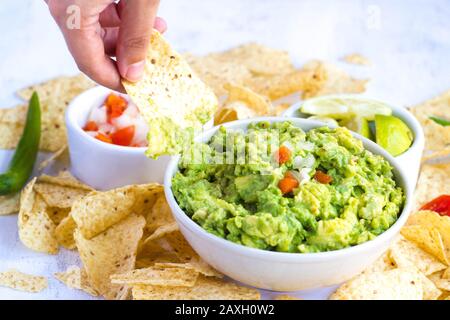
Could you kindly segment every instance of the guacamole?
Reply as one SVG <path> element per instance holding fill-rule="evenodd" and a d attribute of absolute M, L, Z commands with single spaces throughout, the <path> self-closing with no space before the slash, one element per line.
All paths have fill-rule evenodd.
<path fill-rule="evenodd" d="M 272 124 L 261 122 L 250 125 L 247 132 L 231 130 L 221 127 L 207 144 L 199 144 L 184 152 L 180 161 L 179 170 L 172 179 L 172 189 L 180 207 L 198 224 L 207 231 L 217 236 L 242 245 L 271 251 L 308 253 L 335 250 L 359 244 L 372 239 L 384 232 L 397 220 L 404 203 L 404 193 L 394 180 L 391 166 L 385 159 L 366 150 L 361 141 L 353 137 L 347 129 L 322 127 L 305 132 L 288 121 Z"/>

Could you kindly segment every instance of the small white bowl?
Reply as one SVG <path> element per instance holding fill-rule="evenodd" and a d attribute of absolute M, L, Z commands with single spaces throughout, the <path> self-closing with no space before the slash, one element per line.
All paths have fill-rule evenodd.
<path fill-rule="evenodd" d="M 409 149 L 402 154 L 395 157 L 397 161 L 408 173 L 407 179 L 414 185 L 416 184 L 420 168 L 422 155 L 424 148 L 425 141 L 423 129 L 417 119 L 405 108 L 383 101 L 355 94 L 340 94 L 338 95 L 329 95 L 330 98 L 336 97 L 337 98 L 350 98 L 365 101 L 374 101 L 383 103 L 389 106 L 393 111 L 393 115 L 399 118 L 406 123 L 406 124 L 412 131 L 414 138 L 413 142 Z M 288 117 L 298 117 L 299 110 L 304 101 L 293 104 L 293 105 L 283 112 L 281 116 Z"/>
<path fill-rule="evenodd" d="M 88 135 L 82 128 L 85 124 L 92 109 L 101 106 L 104 102 L 106 98 L 112 91 L 104 87 L 98 86 L 83 93 L 74 99 L 70 104 L 66 112 L 66 120 L 71 166 L 71 170 L 74 175 L 83 182 L 97 189 L 106 190 L 132 184 L 140 184 L 154 182 L 163 183 L 164 174 L 167 165 L 171 156 L 162 156 L 155 160 L 145 156 L 146 147 L 127 147 L 110 144 L 102 142 Z M 205 129 L 211 128 L 213 124 L 211 120 L 205 125 Z"/>
<path fill-rule="evenodd" d="M 164 184 L 166 197 L 182 233 L 194 249 L 205 261 L 218 270 L 228 276 L 243 283 L 259 288 L 278 291 L 291 291 L 323 287 L 340 283 L 349 279 L 359 273 L 371 264 L 387 250 L 391 243 L 407 220 L 411 206 L 412 193 L 414 185 L 407 179 L 407 171 L 391 156 L 377 144 L 354 133 L 355 137 L 362 140 L 365 148 L 376 154 L 383 156 L 394 168 L 394 174 L 397 182 L 403 189 L 406 195 L 406 200 L 404 208 L 397 221 L 386 231 L 373 240 L 351 247 L 335 251 L 316 253 L 287 253 L 267 251 L 243 246 L 213 235 L 206 231 L 187 216 L 178 204 L 171 189 L 172 178 L 178 169 L 179 156 L 173 158 L 170 162 L 167 169 Z M 320 122 L 296 118 L 274 117 L 267 117 L 230 122 L 224 125 L 227 128 L 245 130 L 250 123 L 261 121 L 275 122 L 290 121 L 296 126 L 306 131 L 325 125 Z M 220 127 L 216 127 L 199 136 L 198 141 L 207 142 L 217 131 Z"/>

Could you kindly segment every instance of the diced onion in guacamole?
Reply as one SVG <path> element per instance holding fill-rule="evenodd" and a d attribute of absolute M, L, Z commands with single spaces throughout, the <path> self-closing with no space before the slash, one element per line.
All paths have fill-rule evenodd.
<path fill-rule="evenodd" d="M 217 236 L 242 245 L 266 250 L 297 253 L 319 252 L 336 250 L 360 244 L 375 238 L 395 223 L 404 205 L 404 192 L 395 182 L 391 165 L 383 158 L 364 149 L 362 142 L 351 135 L 348 129 L 322 127 L 305 132 L 288 122 L 273 123 L 259 122 L 249 126 L 247 132 L 235 131 L 221 127 L 208 143 L 195 145 L 182 155 L 178 171 L 172 179 L 172 188 L 177 201 L 186 214 L 207 231 Z M 280 164 L 273 155 L 288 146 L 290 159 Z"/>

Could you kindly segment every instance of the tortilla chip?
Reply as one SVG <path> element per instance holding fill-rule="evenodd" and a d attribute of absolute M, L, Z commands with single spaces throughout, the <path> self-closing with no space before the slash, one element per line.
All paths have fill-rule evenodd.
<path fill-rule="evenodd" d="M 442 277 L 442 278 L 446 279 L 450 279 L 450 267 L 448 268 L 443 272 Z"/>
<path fill-rule="evenodd" d="M 75 203 L 72 207 L 72 216 L 84 237 L 90 239 L 126 217 L 133 212 L 140 215 L 148 216 L 156 204 L 158 197 L 161 197 L 163 189 L 161 185 L 157 184 L 149 184 L 145 185 L 132 185 L 103 192 L 97 191 L 92 192 Z"/>
<path fill-rule="evenodd" d="M 418 245 L 422 249 L 432 255 L 444 264 L 449 265 L 440 233 L 434 228 L 424 228 L 423 226 L 414 225 L 410 226 L 402 227 L 401 233 L 404 237 Z"/>
<path fill-rule="evenodd" d="M 446 164 L 436 164 L 438 165 L 424 164 L 422 167 L 420 175 L 418 180 L 417 187 L 414 194 L 415 201 L 413 210 L 416 209 L 416 210 L 426 203 L 435 198 L 443 194 L 450 194 L 450 163 Z"/>
<path fill-rule="evenodd" d="M 419 273 L 400 269 L 395 269 L 383 272 L 375 272 L 367 274 L 362 274 L 342 285 L 335 293 L 331 295 L 330 299 L 335 300 L 423 300 L 423 287 L 421 278 Z"/>
<path fill-rule="evenodd" d="M 80 188 L 62 187 L 63 186 L 47 183 L 41 183 L 37 182 L 34 187 L 35 191 L 44 199 L 48 206 L 57 208 L 66 209 L 70 209 L 74 203 L 84 197 L 89 191 Z"/>
<path fill-rule="evenodd" d="M 364 79 L 357 79 L 353 78 L 345 72 L 332 64 L 319 61 L 310 61 L 302 67 L 305 72 L 312 71 L 313 75 L 310 81 L 306 81 L 303 87 L 302 98 L 304 99 L 331 94 L 346 93 L 360 93 L 365 91 L 368 80 Z"/>
<path fill-rule="evenodd" d="M 450 279 L 442 278 L 443 272 L 437 272 L 428 277 L 430 278 L 430 280 L 435 284 L 437 288 L 447 291 L 450 291 Z"/>
<path fill-rule="evenodd" d="M 0 196 L 0 216 L 5 215 L 13 214 L 18 212 L 20 207 L 20 193 L 16 193 L 16 194 Z"/>
<path fill-rule="evenodd" d="M 24 189 L 21 194 L 20 207 L 18 219 L 18 229 L 21 242 L 27 247 L 36 251 L 52 254 L 56 254 L 58 251 L 58 244 L 55 235 L 55 224 L 49 217 L 47 213 L 47 206 L 44 200 L 34 192 L 33 187 L 36 181 L 35 177 Z"/>
<path fill-rule="evenodd" d="M 189 262 L 185 263 L 158 262 L 154 264 L 155 267 L 170 268 L 183 268 L 193 270 L 205 276 L 222 278 L 223 274 L 214 269 L 199 257 L 193 257 Z"/>
<path fill-rule="evenodd" d="M 116 284 L 141 285 L 170 286 L 190 287 L 194 286 L 197 280 L 199 273 L 192 269 L 178 268 L 166 268 L 151 267 L 147 268 L 133 270 L 126 273 L 119 274 L 115 274 L 110 277 L 111 283 Z"/>
<path fill-rule="evenodd" d="M 167 243 L 163 241 L 157 240 L 158 241 L 149 242 L 139 248 L 138 253 L 136 264 L 136 268 L 144 268 L 148 267 L 153 266 L 157 263 L 181 263 L 181 261 L 176 253 Z"/>
<path fill-rule="evenodd" d="M 422 281 L 423 293 L 423 300 L 436 300 L 441 296 L 442 292 L 435 284 L 435 283 L 428 278 L 424 274 L 420 273 L 421 281 Z"/>
<path fill-rule="evenodd" d="M 76 246 L 74 237 L 74 233 L 76 228 L 76 224 L 71 215 L 70 214 L 62 220 L 57 226 L 55 230 L 55 236 L 57 240 L 58 244 L 70 250 L 75 249 Z"/>
<path fill-rule="evenodd" d="M 17 123 L 6 123 L 0 122 L 0 148 L 3 149 L 15 149 L 19 141 L 23 131 L 23 124 Z"/>
<path fill-rule="evenodd" d="M 253 91 L 249 88 L 240 85 L 228 83 L 223 86 L 227 91 L 228 97 L 225 103 L 225 106 L 233 102 L 241 102 L 245 104 L 248 108 L 252 110 L 258 115 L 267 115 L 271 108 L 271 104 L 269 99 Z"/>
<path fill-rule="evenodd" d="M 145 223 L 145 219 L 135 214 L 131 214 L 126 218 L 90 240 L 86 239 L 78 229 L 74 233 L 77 248 L 79 252 L 90 283 L 93 288 L 108 299 L 115 299 L 127 294 L 127 286 L 115 285 L 111 284 L 109 279 L 112 274 L 123 273 L 134 269 L 136 254 L 138 243 L 142 236 Z"/>
<path fill-rule="evenodd" d="M 60 149 L 55 152 L 49 157 L 40 163 L 38 168 L 40 171 L 43 170 L 49 166 L 56 160 L 63 156 L 64 154 L 68 152 L 68 145 L 63 145 Z"/>
<path fill-rule="evenodd" d="M 133 186 L 102 192 L 94 191 L 73 204 L 71 214 L 78 227 L 79 231 L 85 238 L 90 239 L 104 231 L 111 226 L 122 220 L 130 214 L 134 203 L 134 197 L 132 189 Z"/>
<path fill-rule="evenodd" d="M 168 224 L 170 224 L 175 221 L 173 217 L 172 212 L 168 204 L 162 191 L 162 185 L 157 195 L 156 199 L 149 212 L 146 216 L 146 220 L 145 233 L 149 235 L 155 232 L 159 228 Z"/>
<path fill-rule="evenodd" d="M 390 248 L 390 258 L 394 261 L 398 268 L 407 269 L 416 269 L 426 275 L 429 275 L 438 271 L 442 270 L 447 267 L 432 255 L 424 251 L 417 246 L 413 243 L 402 237 L 393 244 Z"/>
<path fill-rule="evenodd" d="M 186 137 L 194 134 L 192 130 L 190 135 L 187 129 L 193 129 L 201 130 L 202 126 L 212 118 L 218 104 L 216 96 L 193 72 L 186 61 L 177 53 L 170 46 L 158 32 L 154 30 L 147 56 L 147 62 L 143 79 L 135 83 L 123 81 L 124 86 L 131 99 L 135 102 L 144 118 L 149 125 L 149 146 L 146 154 L 151 157 L 157 157 L 163 154 L 173 154 L 179 152 L 184 145 L 183 141 L 188 142 Z"/>
<path fill-rule="evenodd" d="M 163 239 L 177 255 L 182 262 L 189 262 L 194 258 L 199 257 L 189 244 L 179 230 L 174 232 L 168 233 L 164 235 Z"/>
<path fill-rule="evenodd" d="M 450 217 L 446 216 L 441 216 L 437 213 L 432 211 L 420 211 L 410 216 L 408 223 L 410 225 L 419 225 L 425 228 L 434 228 L 440 233 L 444 247 L 447 259 L 448 261 L 450 258 Z"/>
<path fill-rule="evenodd" d="M 70 101 L 84 91 L 94 86 L 94 83 L 81 74 L 73 77 L 60 77 L 19 91 L 18 95 L 25 100 L 29 100 L 33 92 L 37 90 L 41 104 L 42 115 L 41 140 L 40 149 L 46 151 L 55 152 L 61 149 L 67 142 L 64 116 L 65 110 Z M 15 124 L 23 125 L 25 118 L 23 114 L 24 107 L 19 107 L 16 111 L 17 115 Z"/>
<path fill-rule="evenodd" d="M 382 272 L 394 269 L 396 268 L 395 262 L 391 259 L 389 250 L 386 252 L 371 265 L 362 272 L 366 274 L 376 272 Z"/>
<path fill-rule="evenodd" d="M 34 293 L 42 291 L 48 287 L 48 283 L 47 278 L 41 276 L 37 276 L 26 274 L 14 269 L 12 269 L 4 272 L 0 272 L 0 286 L 11 288 L 17 290 Z"/>
<path fill-rule="evenodd" d="M 12 124 L 17 123 L 21 123 L 21 124 L 25 123 L 26 117 L 27 117 L 28 105 L 20 105 L 10 108 L 0 108 L 0 122 L 3 123 L 8 123 Z"/>
<path fill-rule="evenodd" d="M 57 185 L 62 187 L 77 188 L 82 189 L 88 191 L 93 191 L 94 189 L 89 186 L 84 184 L 79 181 L 74 177 L 73 177 L 69 171 L 60 171 L 57 176 L 42 175 L 38 178 L 38 182 L 41 183 L 47 183 Z"/>
<path fill-rule="evenodd" d="M 361 54 L 354 53 L 344 56 L 343 59 L 341 59 L 348 63 L 356 65 L 369 66 L 372 64 L 370 60 L 367 58 L 361 55 Z"/>
<path fill-rule="evenodd" d="M 54 223 L 57 226 L 68 216 L 70 212 L 70 208 L 62 208 L 52 207 L 48 207 L 47 209 L 47 213 L 49 217 Z"/>
<path fill-rule="evenodd" d="M 227 94 L 223 86 L 227 83 L 243 84 L 248 79 L 252 76 L 249 70 L 244 66 L 235 61 L 225 61 L 219 57 L 210 54 L 203 57 L 199 57 L 188 54 L 184 54 L 185 58 L 194 71 L 200 78 L 203 81 L 213 90 L 217 97 Z"/>
<path fill-rule="evenodd" d="M 239 101 L 235 101 L 225 105 L 220 108 L 216 114 L 214 120 L 214 124 L 217 125 L 232 121 L 252 118 L 257 116 L 256 112 L 250 108 L 244 103 Z"/>
<path fill-rule="evenodd" d="M 231 62 L 236 62 L 244 66 L 254 74 L 257 75 L 270 76 L 289 73 L 294 70 L 294 67 L 289 56 L 288 52 L 271 48 L 255 43 L 247 43 L 224 52 L 211 54 L 211 56 L 217 57 L 219 60 Z"/>
<path fill-rule="evenodd" d="M 87 275 L 85 271 L 77 266 L 69 266 L 66 271 L 62 272 L 58 272 L 54 274 L 54 277 L 70 288 L 73 289 L 81 290 L 93 296 L 98 296 L 97 291 L 91 287 L 88 281 Z"/>
<path fill-rule="evenodd" d="M 435 161 L 444 158 L 448 157 L 450 154 L 450 147 L 444 148 L 446 149 L 435 151 L 425 151 L 422 156 L 422 160 L 421 158 L 422 163 L 429 161 Z"/>
<path fill-rule="evenodd" d="M 450 146 L 450 126 L 443 126 L 435 122 L 428 117 L 433 116 L 448 118 L 450 114 L 450 89 L 441 95 L 411 108 L 410 110 L 421 124 L 425 134 L 425 149 L 439 151 Z"/>
<path fill-rule="evenodd" d="M 200 276 L 199 277 L 194 287 L 168 287 L 144 285 L 139 285 L 133 286 L 132 291 L 133 299 L 136 300 L 260 300 L 260 294 L 258 290 L 245 287 L 230 282 L 215 278 Z"/>
<path fill-rule="evenodd" d="M 320 75 L 316 73 L 316 70 L 296 70 L 286 74 L 278 75 L 270 77 L 261 76 L 248 79 L 245 83 L 245 85 L 255 92 L 268 97 L 272 100 L 276 100 L 294 93 L 302 91 L 312 82 L 317 84 L 317 86 L 321 87 L 324 81 Z"/>
<path fill-rule="evenodd" d="M 163 237 L 166 235 L 179 230 L 179 228 L 177 222 L 172 222 L 172 223 L 165 225 L 162 226 L 155 230 L 145 241 L 146 242 L 152 241 Z"/>
<path fill-rule="evenodd" d="M 66 105 L 76 96 L 86 90 L 96 85 L 82 73 L 74 76 L 68 76 L 55 78 L 45 82 L 22 89 L 16 93 L 21 98 L 27 101 L 30 99 L 34 91 L 38 93 L 40 100 L 54 102 L 57 100 Z M 42 109 L 46 111 L 49 110 L 55 110 L 64 111 L 63 107 L 59 109 L 54 106 L 49 106 L 44 104 Z"/>

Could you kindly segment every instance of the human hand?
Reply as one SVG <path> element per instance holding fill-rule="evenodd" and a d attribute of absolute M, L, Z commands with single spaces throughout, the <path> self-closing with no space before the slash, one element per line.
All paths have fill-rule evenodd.
<path fill-rule="evenodd" d="M 156 14 L 159 4 L 159 0 L 122 0 L 117 3 L 113 0 L 45 0 L 53 17 L 63 33 L 67 45 L 77 64 L 79 69 L 93 80 L 102 85 L 118 91 L 124 91 L 121 82 L 121 78 L 134 82 L 140 79 L 144 70 L 146 54 L 150 41 L 153 27 L 163 33 L 166 29 L 166 22 L 160 18 L 156 18 Z M 75 27 L 68 22 L 72 15 L 78 12 L 79 16 L 79 25 Z M 111 58 L 116 56 L 116 61 Z"/>

